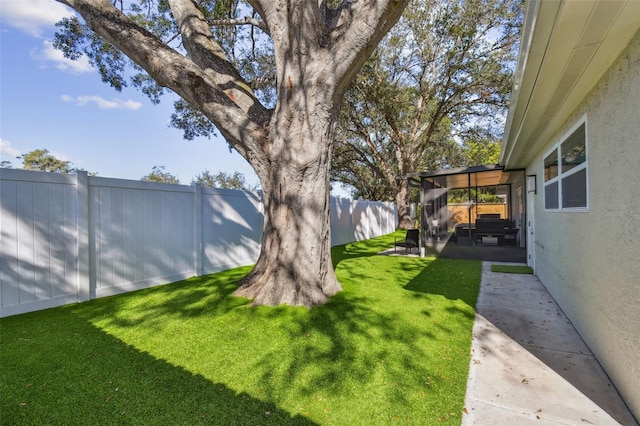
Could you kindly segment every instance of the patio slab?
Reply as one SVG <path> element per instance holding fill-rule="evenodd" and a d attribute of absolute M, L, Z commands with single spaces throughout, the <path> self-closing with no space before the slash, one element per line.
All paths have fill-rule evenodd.
<path fill-rule="evenodd" d="M 512 246 L 499 246 L 486 244 L 484 245 L 471 245 L 462 241 L 454 242 L 450 234 L 443 234 L 439 241 L 427 240 L 425 247 L 427 256 L 432 256 L 449 258 L 472 259 L 486 261 L 521 262 L 526 261 L 526 251 L 524 248 Z"/>
<path fill-rule="evenodd" d="M 564 314 L 534 275 L 492 273 L 489 266 L 497 262 L 484 262 L 481 287 L 474 326 L 469 376 L 462 425 L 480 425 L 505 426 L 534 424 L 541 425 L 638 425 L 597 361 Z"/>

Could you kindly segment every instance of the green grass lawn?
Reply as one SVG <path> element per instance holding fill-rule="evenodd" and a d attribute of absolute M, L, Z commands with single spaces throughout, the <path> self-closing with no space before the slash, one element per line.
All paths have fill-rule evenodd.
<path fill-rule="evenodd" d="M 491 264 L 491 272 L 505 273 L 528 274 L 533 274 L 534 272 L 532 268 L 528 266 L 522 265 L 509 265 Z"/>
<path fill-rule="evenodd" d="M 376 256 L 377 251 L 393 246 L 393 236 L 405 235 L 401 232 L 333 249 L 335 269 L 345 289 L 324 305 L 310 309 L 289 307 L 250 307 L 248 300 L 232 296 L 236 281 L 250 270 L 246 267 L 108 298 L 0 319 L 0 424 L 18 424 L 101 425 L 107 424 L 192 425 L 313 425 L 460 424 L 468 370 L 472 328 L 481 272 L 481 262 L 465 260 Z"/>

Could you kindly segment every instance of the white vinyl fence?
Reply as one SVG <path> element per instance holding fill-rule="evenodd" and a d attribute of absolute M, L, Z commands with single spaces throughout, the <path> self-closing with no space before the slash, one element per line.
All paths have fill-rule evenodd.
<path fill-rule="evenodd" d="M 139 289 L 254 263 L 259 254 L 263 225 L 261 194 L 235 190 L 220 190 L 194 185 L 190 186 L 153 183 L 87 176 L 86 171 L 71 175 L 0 169 L 0 317 L 18 314 Z M 397 211 L 394 204 L 331 198 L 331 221 L 332 245 L 340 245 L 393 232 L 397 225 Z"/>

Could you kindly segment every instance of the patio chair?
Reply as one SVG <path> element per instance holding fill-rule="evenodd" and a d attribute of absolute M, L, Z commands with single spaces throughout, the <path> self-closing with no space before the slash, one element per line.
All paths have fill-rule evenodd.
<path fill-rule="evenodd" d="M 410 250 L 414 248 L 419 249 L 419 229 L 410 229 L 406 231 L 406 235 L 403 241 L 398 241 L 398 237 L 394 238 L 394 252 L 396 252 L 397 246 L 404 247 L 406 251 Z"/>

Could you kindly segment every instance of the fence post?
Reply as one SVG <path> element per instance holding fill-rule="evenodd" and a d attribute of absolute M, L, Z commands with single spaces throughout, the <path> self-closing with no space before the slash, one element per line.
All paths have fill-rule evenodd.
<path fill-rule="evenodd" d="M 194 234 L 193 245 L 193 251 L 194 267 L 196 276 L 200 276 L 203 275 L 203 238 L 202 231 L 203 233 L 202 220 L 202 186 L 198 183 L 193 183 L 194 193 L 194 199 L 193 210 L 194 214 L 193 223 L 193 230 Z"/>
<path fill-rule="evenodd" d="M 76 264 L 77 272 L 77 297 L 79 302 L 90 300 L 90 274 L 91 264 L 95 259 L 91 259 L 89 245 L 89 206 L 88 183 L 88 173 L 85 171 L 76 171 L 76 190 L 77 216 L 76 220 L 77 252 Z"/>

